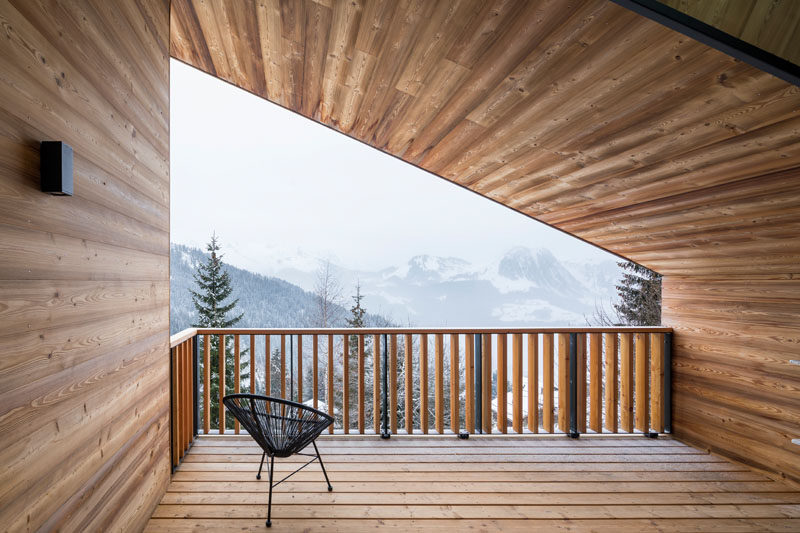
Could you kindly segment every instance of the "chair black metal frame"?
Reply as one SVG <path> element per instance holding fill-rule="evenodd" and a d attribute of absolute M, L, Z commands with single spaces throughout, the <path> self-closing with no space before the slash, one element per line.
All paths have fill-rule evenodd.
<path fill-rule="evenodd" d="M 269 471 L 269 489 L 268 512 L 266 526 L 271 528 L 271 508 L 272 492 L 275 487 L 315 461 L 319 462 L 329 490 L 333 490 L 314 439 L 334 422 L 334 418 L 323 412 L 293 401 L 261 395 L 247 394 L 234 394 L 223 397 L 223 402 L 225 406 L 263 450 L 261 462 L 256 478 L 260 480 L 265 457 L 270 456 Z M 297 454 L 313 458 L 278 482 L 273 483 L 275 457 L 288 457 Z M 315 454 L 300 452 L 310 444 L 314 446 Z"/>

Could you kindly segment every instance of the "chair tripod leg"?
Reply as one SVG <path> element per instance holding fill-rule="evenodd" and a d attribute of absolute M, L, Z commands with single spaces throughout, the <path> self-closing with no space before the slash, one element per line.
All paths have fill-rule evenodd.
<path fill-rule="evenodd" d="M 256 477 L 259 481 L 261 478 L 261 474 L 263 466 L 266 453 L 267 452 L 263 452 L 261 462 L 258 473 Z"/>
<path fill-rule="evenodd" d="M 328 491 L 332 491 L 333 489 L 328 478 L 324 465 L 316 445 L 315 441 L 312 441 L 317 457 L 318 460 L 322 469 L 326 482 L 328 486 Z"/>
<path fill-rule="evenodd" d="M 269 475 L 270 488 L 269 488 L 268 511 L 268 515 L 266 523 L 266 527 L 271 527 L 271 506 L 273 483 L 274 461 L 274 456 L 271 456 Z"/>

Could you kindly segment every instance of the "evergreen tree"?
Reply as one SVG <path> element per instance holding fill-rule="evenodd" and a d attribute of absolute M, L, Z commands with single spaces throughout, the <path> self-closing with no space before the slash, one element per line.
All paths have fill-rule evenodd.
<path fill-rule="evenodd" d="M 613 306 L 624 325 L 647 326 L 656 326 L 661 324 L 661 275 L 633 262 L 628 261 L 619 263 L 619 266 L 625 270 L 619 285 L 616 286 L 619 296 L 619 301 Z"/>
<path fill-rule="evenodd" d="M 209 257 L 206 263 L 199 263 L 193 276 L 199 291 L 190 290 L 194 306 L 198 316 L 197 321 L 192 327 L 205 328 L 230 328 L 242 319 L 243 314 L 229 318 L 228 314 L 235 309 L 239 299 L 224 303 L 232 295 L 233 289 L 228 272 L 223 269 L 222 255 L 218 254 L 220 247 L 215 233 L 207 246 Z M 209 393 L 210 407 L 210 420 L 219 422 L 219 335 L 210 335 L 210 368 L 203 371 L 210 370 L 210 391 L 203 391 Z M 226 377 L 225 383 L 226 395 L 235 391 L 234 358 L 234 342 L 232 337 L 227 336 L 225 340 L 225 355 Z M 249 351 L 245 349 L 240 352 L 240 380 L 249 380 L 248 359 L 244 357 Z M 226 428 L 234 428 L 234 417 L 226 417 Z"/>
<path fill-rule="evenodd" d="M 351 422 L 357 421 L 358 379 L 358 347 L 359 335 L 349 335 L 349 347 L 348 368 L 350 379 L 349 396 L 350 418 Z M 360 290 L 360 282 L 356 282 L 356 294 L 352 296 L 354 303 L 350 310 L 350 316 L 345 319 L 348 328 L 366 328 L 366 310 L 362 305 L 363 295 Z M 372 361 L 371 338 L 367 334 L 364 338 L 365 393 L 372 390 Z M 365 425 L 371 414 L 371 402 L 365 401 Z"/>

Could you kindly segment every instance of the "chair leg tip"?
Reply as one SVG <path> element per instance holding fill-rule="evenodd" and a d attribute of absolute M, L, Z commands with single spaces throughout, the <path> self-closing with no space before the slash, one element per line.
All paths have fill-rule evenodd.
<path fill-rule="evenodd" d="M 333 487 L 329 485 L 328 487 L 328 491 L 330 492 L 333 491 Z"/>
<path fill-rule="evenodd" d="M 256 477 L 257 480 L 260 480 L 261 478 L 260 474 L 259 476 L 258 474 Z"/>
<path fill-rule="evenodd" d="M 267 528 L 271 527 L 271 522 L 269 519 L 266 523 L 266 527 L 269 527 Z"/>

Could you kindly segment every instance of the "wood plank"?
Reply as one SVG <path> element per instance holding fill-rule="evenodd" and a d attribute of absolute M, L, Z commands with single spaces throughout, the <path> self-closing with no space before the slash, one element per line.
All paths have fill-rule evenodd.
<path fill-rule="evenodd" d="M 460 400 L 459 379 L 460 375 L 459 368 L 459 336 L 456 334 L 450 334 L 450 421 L 451 419 L 450 429 L 454 434 L 458 434 L 460 430 L 460 425 L 459 408 Z"/>
<path fill-rule="evenodd" d="M 633 336 L 629 333 L 622 333 L 619 338 L 620 346 L 619 345 L 620 371 L 620 403 L 619 407 L 620 415 L 620 427 L 624 432 L 632 433 L 634 428 L 634 418 L 633 414 L 634 406 L 633 387 L 634 383 L 633 378 L 634 367 L 633 356 Z"/>
<path fill-rule="evenodd" d="M 373 336 L 373 399 L 374 431 L 377 435 L 381 433 L 381 414 L 382 410 L 381 399 L 381 386 L 382 382 L 381 363 L 381 336 L 377 334 Z"/>
<path fill-rule="evenodd" d="M 265 335 L 265 395 L 270 396 L 272 393 L 272 364 L 271 341 L 271 335 Z"/>
<path fill-rule="evenodd" d="M 484 333 L 481 335 L 482 341 L 482 363 L 481 367 L 482 375 L 482 385 L 483 389 L 481 394 L 482 398 L 482 433 L 487 434 L 492 434 L 492 410 L 491 406 L 492 398 L 492 333 Z"/>
<path fill-rule="evenodd" d="M 661 434 L 664 430 L 664 411 L 663 407 L 664 393 L 664 371 L 663 367 L 664 359 L 664 334 L 651 334 L 650 340 L 650 414 L 652 430 Z"/>
<path fill-rule="evenodd" d="M 560 333 L 558 337 L 558 409 L 557 414 L 559 431 L 565 433 L 570 431 L 569 426 L 569 411 L 570 407 L 569 394 L 569 361 L 570 357 L 569 348 L 569 334 Z"/>
<path fill-rule="evenodd" d="M 428 410 L 428 385 L 429 381 L 428 370 L 429 366 L 428 359 L 428 335 L 424 333 L 420 335 L 420 424 L 423 434 L 427 434 L 429 429 Z"/>
<path fill-rule="evenodd" d="M 203 401 L 204 433 L 209 435 L 210 431 L 210 377 L 211 373 L 210 354 L 211 343 L 209 335 L 203 335 L 203 342 Z M 269 372 L 267 372 L 267 383 L 269 380 Z M 270 361 L 268 357 L 266 361 Z"/>
<path fill-rule="evenodd" d="M 286 399 L 286 335 L 282 334 L 280 337 L 280 397 Z"/>
<path fill-rule="evenodd" d="M 412 335 L 406 334 L 404 337 L 404 366 L 405 388 L 404 394 L 405 400 L 404 410 L 405 414 L 405 429 L 408 434 L 412 434 L 414 425 L 413 414 L 414 407 L 413 394 L 413 342 Z"/>
<path fill-rule="evenodd" d="M 474 335 L 466 333 L 465 338 L 465 431 L 470 434 L 475 433 L 475 392 L 474 387 L 475 379 L 474 370 Z"/>
<path fill-rule="evenodd" d="M 345 434 L 349 434 L 350 424 L 349 413 L 350 409 L 349 400 L 350 402 L 349 374 L 350 358 L 349 335 L 343 335 L 342 338 L 343 345 L 342 358 L 342 370 L 343 374 L 342 379 L 342 427 Z"/>
<path fill-rule="evenodd" d="M 435 368 L 434 373 L 435 395 L 435 425 L 437 433 L 444 434 L 444 385 L 443 376 L 444 372 L 443 351 L 443 334 L 435 334 Z"/>
<path fill-rule="evenodd" d="M 359 335 L 358 338 L 358 427 L 359 433 L 364 433 L 365 427 L 365 340 L 363 335 Z"/>
<path fill-rule="evenodd" d="M 649 335 L 645 334 L 634 334 L 635 358 L 635 421 L 636 429 L 643 432 L 649 432 L 650 427 L 649 414 L 649 370 L 648 366 L 649 358 Z"/>
<path fill-rule="evenodd" d="M 327 407 L 328 414 L 333 417 L 335 416 L 334 399 L 334 339 L 333 335 L 328 335 L 327 338 L 328 358 L 327 365 L 328 370 Z M 334 434 L 334 424 L 331 424 L 328 429 L 329 433 Z"/>
<path fill-rule="evenodd" d="M 240 335 L 234 335 L 234 394 L 239 394 L 240 392 L 241 373 L 240 364 Z M 238 419 L 234 419 L 234 433 L 239 435 L 240 429 L 240 425 Z M 220 411 L 225 409 L 220 401 Z"/>
<path fill-rule="evenodd" d="M 312 337 L 312 400 L 314 409 L 318 409 L 318 397 L 319 389 L 318 378 L 319 374 L 318 355 L 319 336 L 315 334 Z"/>
<path fill-rule="evenodd" d="M 515 433 L 522 433 L 522 338 L 522 334 L 514 334 L 512 337 L 512 399 L 513 403 L 512 426 Z"/>
<path fill-rule="evenodd" d="M 256 394 L 256 375 L 255 352 L 255 335 L 250 335 L 249 352 L 250 359 L 249 362 L 249 388 L 248 392 L 251 394 Z"/>
<path fill-rule="evenodd" d="M 301 404 L 304 400 L 303 389 L 303 348 L 302 335 L 298 335 L 297 339 L 297 399 Z"/>
<path fill-rule="evenodd" d="M 587 362 L 586 360 L 587 336 L 583 333 L 576 334 L 577 340 L 577 424 L 579 433 L 586 433 L 587 427 Z"/>
<path fill-rule="evenodd" d="M 497 334 L 497 428 L 500 433 L 507 433 L 507 379 L 508 375 L 507 358 L 507 334 Z"/>
<path fill-rule="evenodd" d="M 604 344 L 605 354 L 604 365 L 605 387 L 604 391 L 605 401 L 605 429 L 613 433 L 618 433 L 618 397 L 618 339 L 616 334 L 608 333 L 604 335 Z"/>
<path fill-rule="evenodd" d="M 528 430 L 534 433 L 538 433 L 539 429 L 539 372 L 538 368 L 539 350 L 538 334 L 527 334 L 528 346 L 527 375 L 528 395 L 527 399 L 528 419 Z"/>
<path fill-rule="evenodd" d="M 603 346 L 601 334 L 596 333 L 589 334 L 589 345 L 590 359 L 589 363 L 590 383 L 590 399 L 589 428 L 593 431 L 598 433 L 602 432 L 603 402 L 602 391 L 603 387 L 602 364 L 601 359 Z"/>
<path fill-rule="evenodd" d="M 226 427 L 226 417 L 223 399 L 226 393 L 226 335 L 218 335 L 218 390 L 219 394 L 218 399 L 218 430 L 220 434 L 224 434 Z"/>
<path fill-rule="evenodd" d="M 389 336 L 389 367 L 388 371 L 389 387 L 389 396 L 390 404 L 389 408 L 390 430 L 392 434 L 397 434 L 398 405 L 397 396 L 397 337 L 393 334 Z"/>
<path fill-rule="evenodd" d="M 554 339 L 553 334 L 547 333 L 542 335 L 543 357 L 543 368 L 542 372 L 543 378 L 543 408 L 542 421 L 545 431 L 549 433 L 554 433 Z"/>

